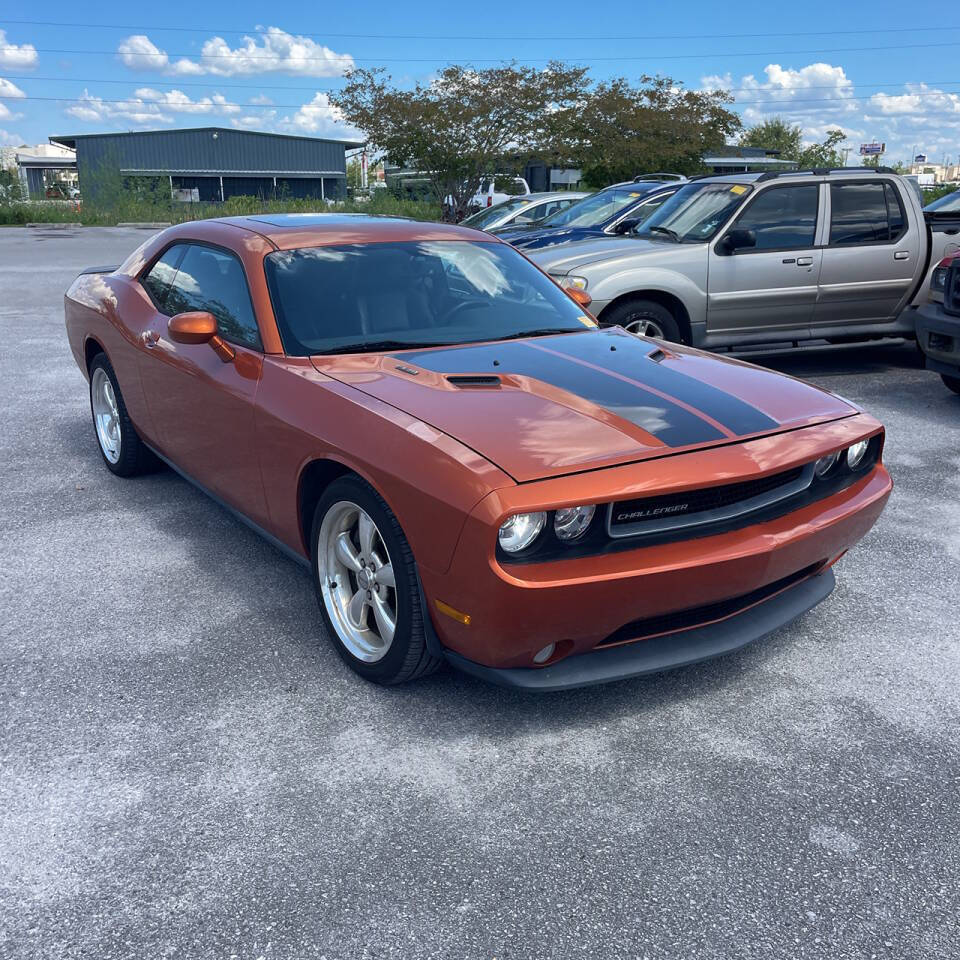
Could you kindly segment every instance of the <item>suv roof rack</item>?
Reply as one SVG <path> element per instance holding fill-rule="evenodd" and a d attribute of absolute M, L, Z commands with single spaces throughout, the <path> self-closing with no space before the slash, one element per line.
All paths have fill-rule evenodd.
<path fill-rule="evenodd" d="M 896 170 L 885 166 L 862 166 L 856 167 L 848 166 L 831 168 L 823 167 L 801 170 L 792 170 L 770 171 L 764 172 L 758 177 L 756 182 L 761 182 L 787 175 L 799 175 L 808 174 L 823 176 L 835 173 L 858 172 L 862 173 L 895 174 Z"/>
<path fill-rule="evenodd" d="M 646 181 L 660 180 L 665 181 L 673 181 L 682 182 L 688 179 L 686 176 L 678 173 L 664 172 L 656 172 L 652 173 L 635 176 L 632 182 L 636 183 Z"/>

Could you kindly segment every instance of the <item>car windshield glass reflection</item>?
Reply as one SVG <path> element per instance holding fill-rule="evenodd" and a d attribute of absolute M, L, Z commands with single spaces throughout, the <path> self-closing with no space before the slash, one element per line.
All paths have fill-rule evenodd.
<path fill-rule="evenodd" d="M 683 186 L 657 209 L 636 232 L 638 236 L 654 240 L 670 242 L 705 242 L 711 239 L 753 189 L 749 185 L 724 183 L 704 183 Z"/>
<path fill-rule="evenodd" d="M 491 223 L 498 220 L 519 209 L 530 205 L 530 201 L 524 198 L 522 199 L 509 200 L 491 207 L 484 209 L 462 221 L 462 225 L 476 229 L 481 229 Z"/>
<path fill-rule="evenodd" d="M 960 212 L 960 190 L 956 190 L 941 197 L 933 201 L 924 207 L 924 212 L 935 212 L 939 213 Z"/>
<path fill-rule="evenodd" d="M 621 189 L 606 189 L 590 196 L 543 220 L 541 226 L 545 228 L 562 227 L 590 227 L 600 225 L 642 197 L 645 192 L 634 189 L 625 188 Z"/>
<path fill-rule="evenodd" d="M 371 351 L 486 341 L 552 333 L 584 331 L 583 311 L 557 286 L 508 245 L 457 241 L 436 241 L 375 243 L 319 247 L 276 252 L 266 257 L 266 275 L 275 312 L 286 352 L 291 355 Z"/>

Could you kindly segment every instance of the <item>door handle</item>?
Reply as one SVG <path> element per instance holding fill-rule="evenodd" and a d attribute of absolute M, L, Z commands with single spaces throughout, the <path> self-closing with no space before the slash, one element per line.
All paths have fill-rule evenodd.
<path fill-rule="evenodd" d="M 140 340 L 143 346 L 149 349 L 155 346 L 159 340 L 159 336 L 154 330 L 145 330 L 140 336 Z"/>
<path fill-rule="evenodd" d="M 894 254 L 894 259 L 900 261 L 909 259 L 909 251 L 896 251 Z"/>
<path fill-rule="evenodd" d="M 811 266 L 813 262 L 813 257 L 798 257 L 795 263 L 799 266 Z"/>

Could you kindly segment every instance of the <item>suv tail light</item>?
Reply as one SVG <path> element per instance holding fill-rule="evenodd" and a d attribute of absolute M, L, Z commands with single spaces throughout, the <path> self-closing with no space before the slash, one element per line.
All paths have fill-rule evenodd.
<path fill-rule="evenodd" d="M 931 292 L 939 293 L 943 294 L 946 288 L 947 278 L 949 270 L 956 256 L 954 253 L 943 258 L 934 270 L 931 279 Z"/>

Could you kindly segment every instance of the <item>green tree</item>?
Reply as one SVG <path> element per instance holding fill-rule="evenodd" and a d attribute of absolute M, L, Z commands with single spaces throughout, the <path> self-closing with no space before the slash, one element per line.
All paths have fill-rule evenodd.
<path fill-rule="evenodd" d="M 785 160 L 797 160 L 802 150 L 802 128 L 798 125 L 792 125 L 781 116 L 775 116 L 746 130 L 740 138 L 740 145 L 779 151 L 779 158 Z"/>
<path fill-rule="evenodd" d="M 459 220 L 486 175 L 510 172 L 520 157 L 552 154 L 563 130 L 568 129 L 576 107 L 585 98 L 588 70 L 555 62 L 543 70 L 515 64 L 481 70 L 449 65 L 430 83 L 419 83 L 412 89 L 400 89 L 382 69 L 356 69 L 348 73 L 345 87 L 330 98 L 348 122 L 362 130 L 391 163 L 422 170 L 438 203 L 450 198 L 452 212 Z"/>
<path fill-rule="evenodd" d="M 839 129 L 827 130 L 827 134 L 822 144 L 813 144 L 801 150 L 797 158 L 800 169 L 825 168 L 835 168 L 844 166 L 844 157 L 842 152 L 839 148 L 846 140 L 845 134 Z"/>
<path fill-rule="evenodd" d="M 726 91 L 692 91 L 681 88 L 669 77 L 642 76 L 638 88 L 622 77 L 600 83 L 585 97 L 581 107 L 571 119 L 565 142 L 571 159 L 582 168 L 585 183 L 592 186 L 603 186 L 613 182 L 627 180 L 645 172 L 668 171 L 691 173 L 701 170 L 704 153 L 725 145 L 727 138 L 739 132 L 741 122 L 739 116 L 725 107 L 733 100 Z"/>

